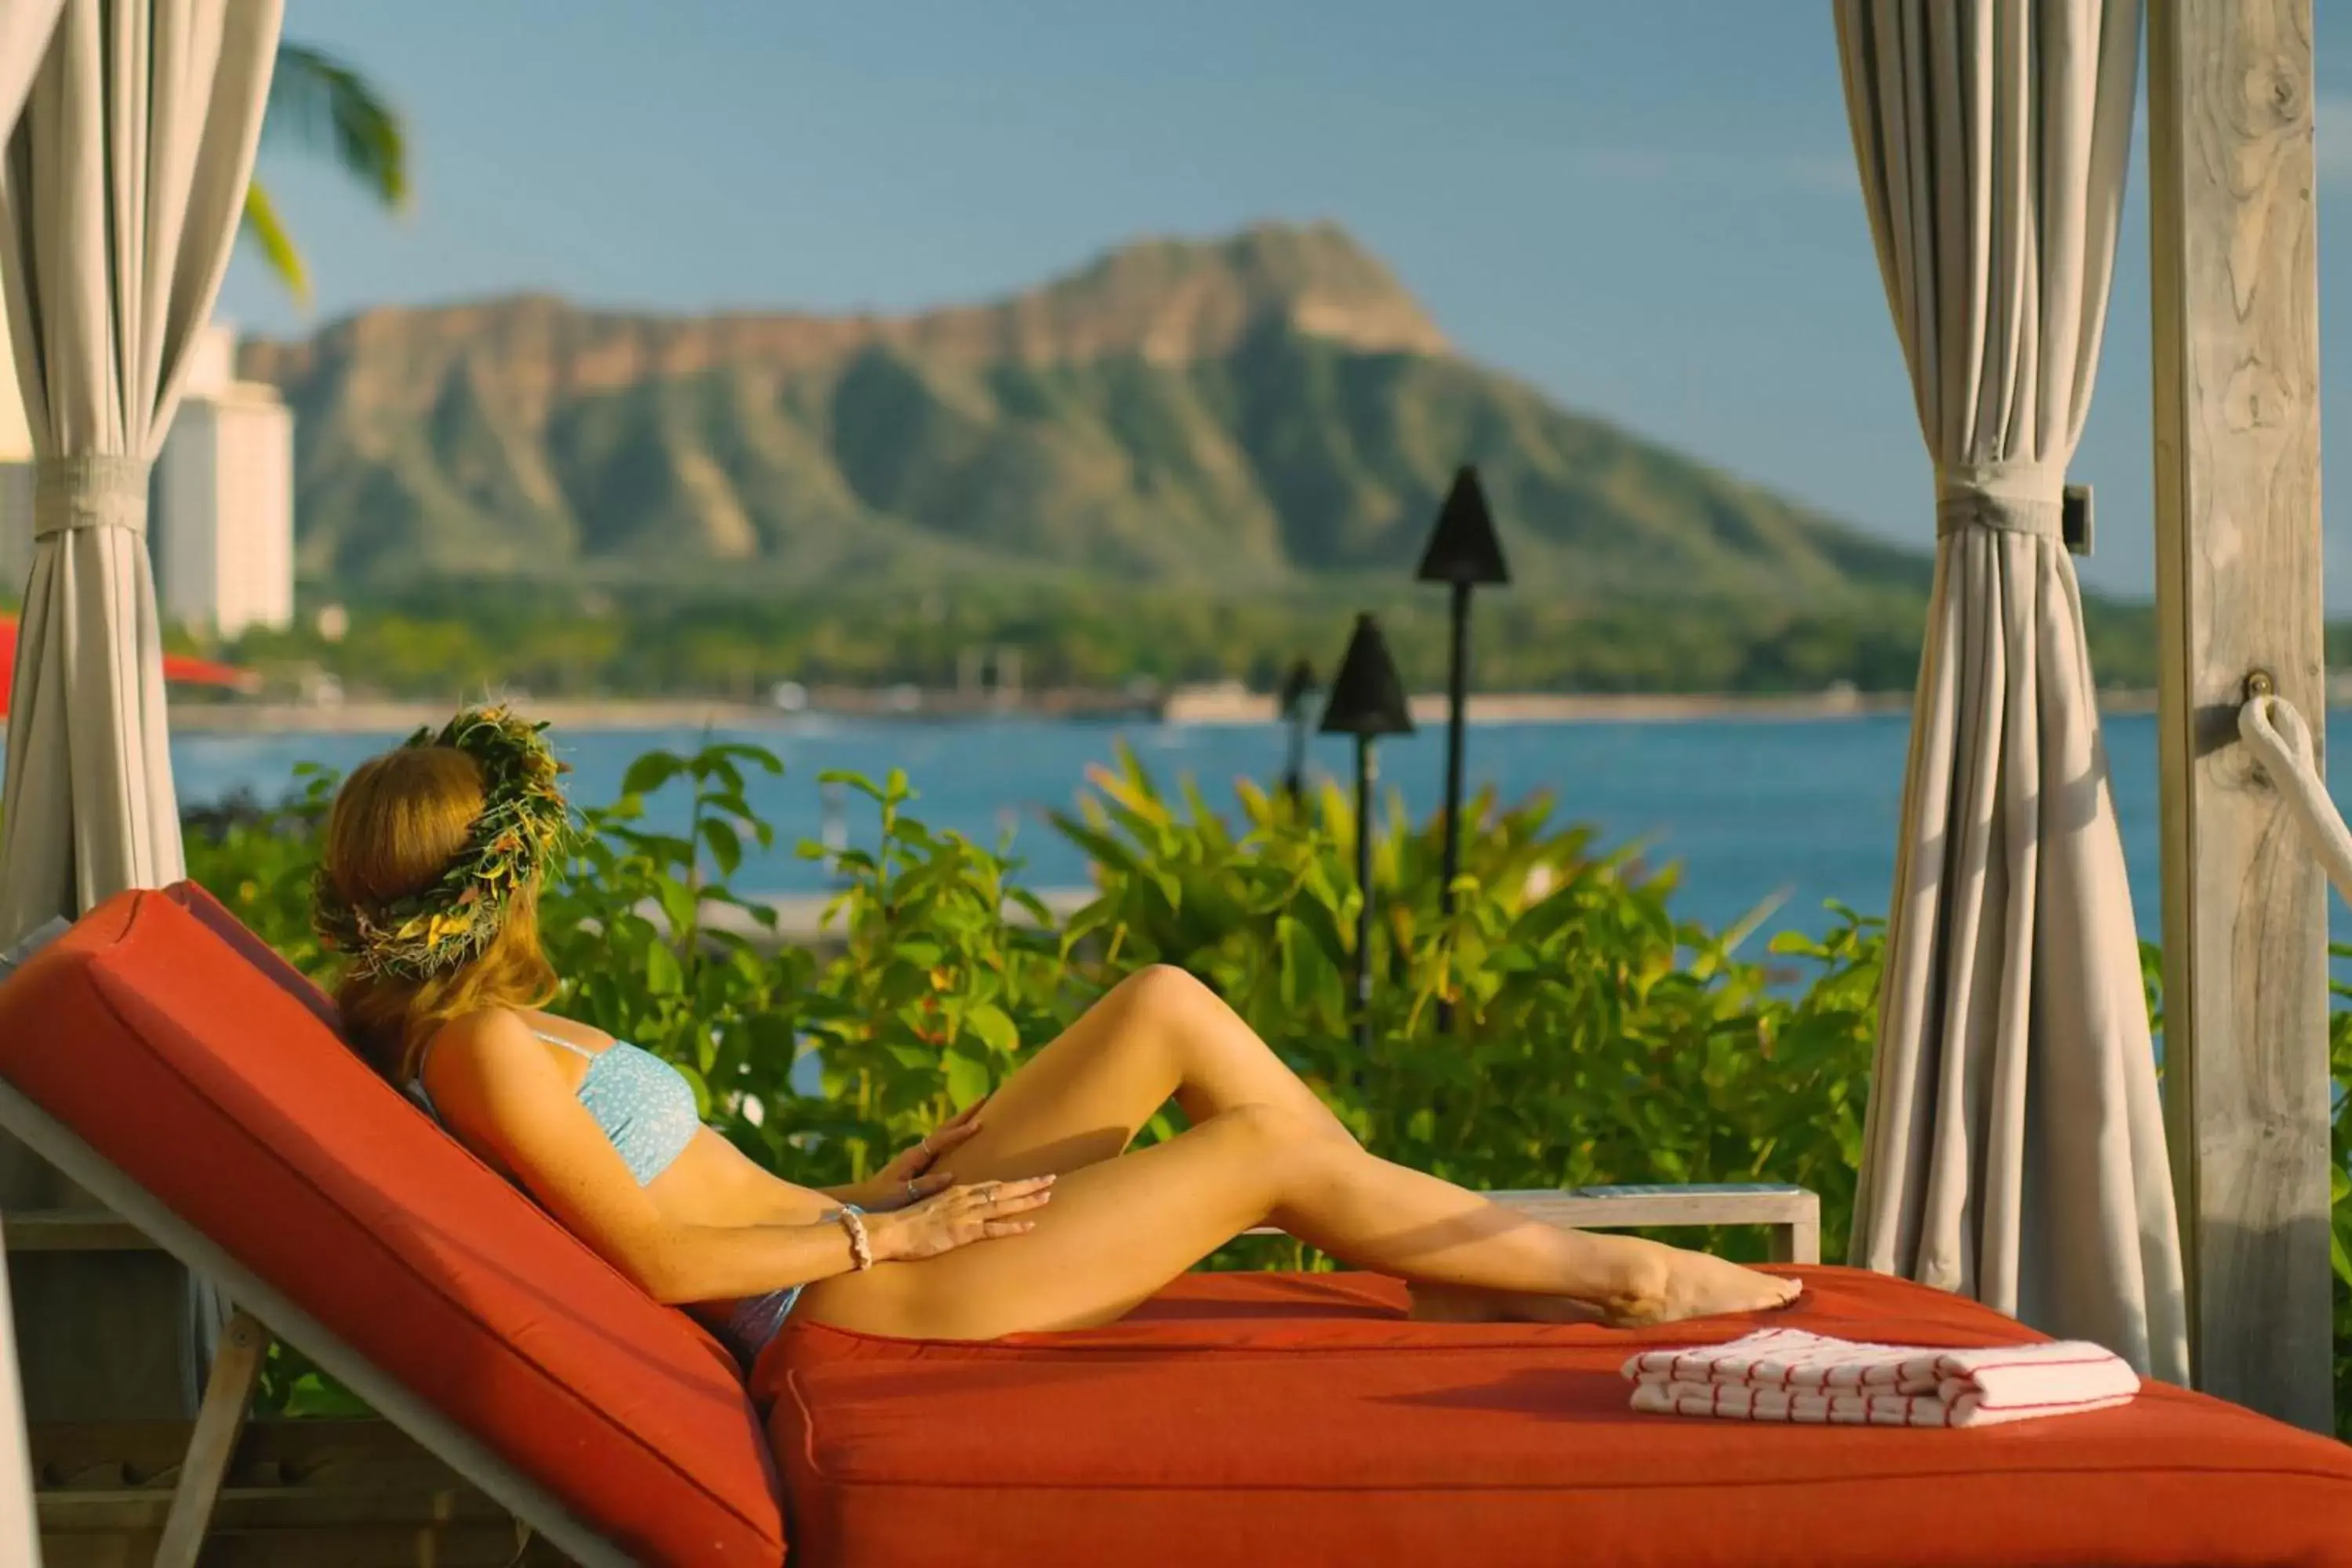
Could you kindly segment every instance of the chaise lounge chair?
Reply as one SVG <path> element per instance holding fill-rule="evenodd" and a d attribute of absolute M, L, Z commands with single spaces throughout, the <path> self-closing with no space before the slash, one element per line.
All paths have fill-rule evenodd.
<path fill-rule="evenodd" d="M 1392 1284 L 1358 1275 L 1191 1276 L 1118 1325 L 974 1344 L 883 1339 L 804 1324 L 782 1337 L 747 1378 L 692 1321 L 646 1298 L 372 1075 L 336 1038 L 327 1001 L 196 889 L 117 897 L 31 954 L 0 986 L 0 1121 L 120 1215 L 228 1292 L 241 1308 L 184 1462 L 163 1561 L 192 1563 L 268 1331 L 283 1336 L 573 1561 L 585 1564 L 782 1564 L 839 1568 L 887 1563 L 1517 1563 L 2352 1564 L 2352 1450 L 2196 1394 L 2154 1384 L 2125 1408 L 1973 1432 L 1765 1427 L 1632 1414 L 1617 1368 L 1633 1346 L 1725 1340 L 1751 1325 L 1735 1319 L 1646 1331 L 1411 1323 Z M 1847 1336 L 1958 1345 L 2023 1342 L 2038 1336 L 1990 1310 L 1920 1286 L 1850 1270 L 1807 1268 L 1809 1299 L 1781 1321 Z M 1706 1194 L 1554 1201 L 1572 1219 L 1707 1218 Z M 1724 1203 L 1772 1208 L 1800 1252 L 1802 1203 L 1735 1192 Z"/>

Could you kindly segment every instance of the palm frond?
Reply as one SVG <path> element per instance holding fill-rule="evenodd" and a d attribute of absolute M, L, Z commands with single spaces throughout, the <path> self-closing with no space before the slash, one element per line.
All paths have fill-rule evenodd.
<path fill-rule="evenodd" d="M 265 142 L 291 142 L 324 153 L 387 206 L 404 208 L 410 195 L 404 131 L 399 114 L 367 79 L 335 58 L 305 45 L 281 44 L 278 49 L 264 123 Z"/>
<path fill-rule="evenodd" d="M 305 259 L 278 216 L 274 203 L 262 183 L 257 179 L 248 184 L 243 216 L 243 233 L 256 244 L 266 265 L 299 305 L 307 305 L 310 297 L 310 282 Z"/>

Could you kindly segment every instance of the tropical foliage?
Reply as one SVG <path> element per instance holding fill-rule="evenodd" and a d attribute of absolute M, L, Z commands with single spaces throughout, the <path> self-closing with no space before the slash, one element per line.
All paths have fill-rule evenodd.
<path fill-rule="evenodd" d="M 314 47 L 285 42 L 278 48 L 263 128 L 264 147 L 288 147 L 325 155 L 355 184 L 387 208 L 396 211 L 407 205 L 409 187 L 405 137 L 401 119 L 377 89 L 346 63 Z M 285 223 L 266 182 L 257 175 L 248 184 L 243 227 L 272 274 L 298 302 L 307 303 L 313 289 L 307 261 Z"/>

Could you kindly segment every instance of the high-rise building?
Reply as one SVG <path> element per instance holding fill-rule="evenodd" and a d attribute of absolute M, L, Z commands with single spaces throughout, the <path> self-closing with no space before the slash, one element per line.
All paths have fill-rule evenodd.
<path fill-rule="evenodd" d="M 25 415 L 16 380 L 5 305 L 0 305 L 0 600 L 20 601 L 30 565 L 32 488 L 31 449 Z"/>
<path fill-rule="evenodd" d="M 233 380 L 232 342 L 226 331 L 215 326 L 199 343 L 184 399 L 154 468 L 150 531 L 161 612 L 166 620 L 226 638 L 253 626 L 283 627 L 293 616 L 292 418 L 273 387 Z"/>
<path fill-rule="evenodd" d="M 33 471 L 29 452 L 0 458 L 0 603 L 21 603 L 29 574 L 34 492 Z"/>
<path fill-rule="evenodd" d="M 234 379 L 234 334 L 215 322 L 193 343 L 180 405 L 152 475 L 148 539 L 163 618 L 222 637 L 256 626 L 284 626 L 293 614 L 292 419 L 273 387 Z M 12 595 L 20 595 L 30 565 L 31 520 L 30 456 L 12 377 L 0 393 L 0 568 Z M 11 430 L 18 432 L 16 451 L 7 445 Z"/>

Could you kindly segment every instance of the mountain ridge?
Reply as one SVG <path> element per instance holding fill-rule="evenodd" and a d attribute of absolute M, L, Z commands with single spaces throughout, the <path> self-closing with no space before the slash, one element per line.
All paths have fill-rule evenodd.
<path fill-rule="evenodd" d="M 589 309 L 540 292 L 441 306 L 381 308 L 331 323 L 303 340 L 244 344 L 241 374 L 278 386 L 298 413 L 298 559 L 307 577 L 351 584 L 415 576 L 627 570 L 743 582 L 1097 575 L 1228 589 L 1410 568 L 1456 464 L 1480 464 L 1517 575 L 1562 591 L 1811 594 L 1926 581 L 1926 561 L 1607 424 L 1557 408 L 1527 384 L 1463 359 L 1385 263 L 1332 224 L 1258 226 L 1209 241 L 1156 237 L 1118 247 L 1041 286 L 979 302 L 898 315 L 734 311 L 698 316 Z"/>
<path fill-rule="evenodd" d="M 548 290 L 529 290 L 434 306 L 383 306 L 346 316 L 301 340 L 252 339 L 239 347 L 242 374 L 281 384 L 308 374 L 321 349 L 353 348 L 420 326 L 507 351 L 530 346 L 532 335 L 570 329 L 562 368 L 573 376 L 567 390 L 598 391 L 653 374 L 692 374 L 734 353 L 769 356 L 782 367 L 813 363 L 875 345 L 976 361 L 1008 359 L 1042 365 L 1132 353 L 1152 363 L 1180 366 L 1227 352 L 1244 332 L 1273 315 L 1286 314 L 1303 332 L 1368 352 L 1452 353 L 1445 338 L 1386 267 L 1334 224 L 1300 227 L 1265 223 L 1209 243 L 1158 235 L 1115 247 L 1044 285 L 969 303 L 898 313 L 734 310 L 677 313 L 583 306 Z"/>

